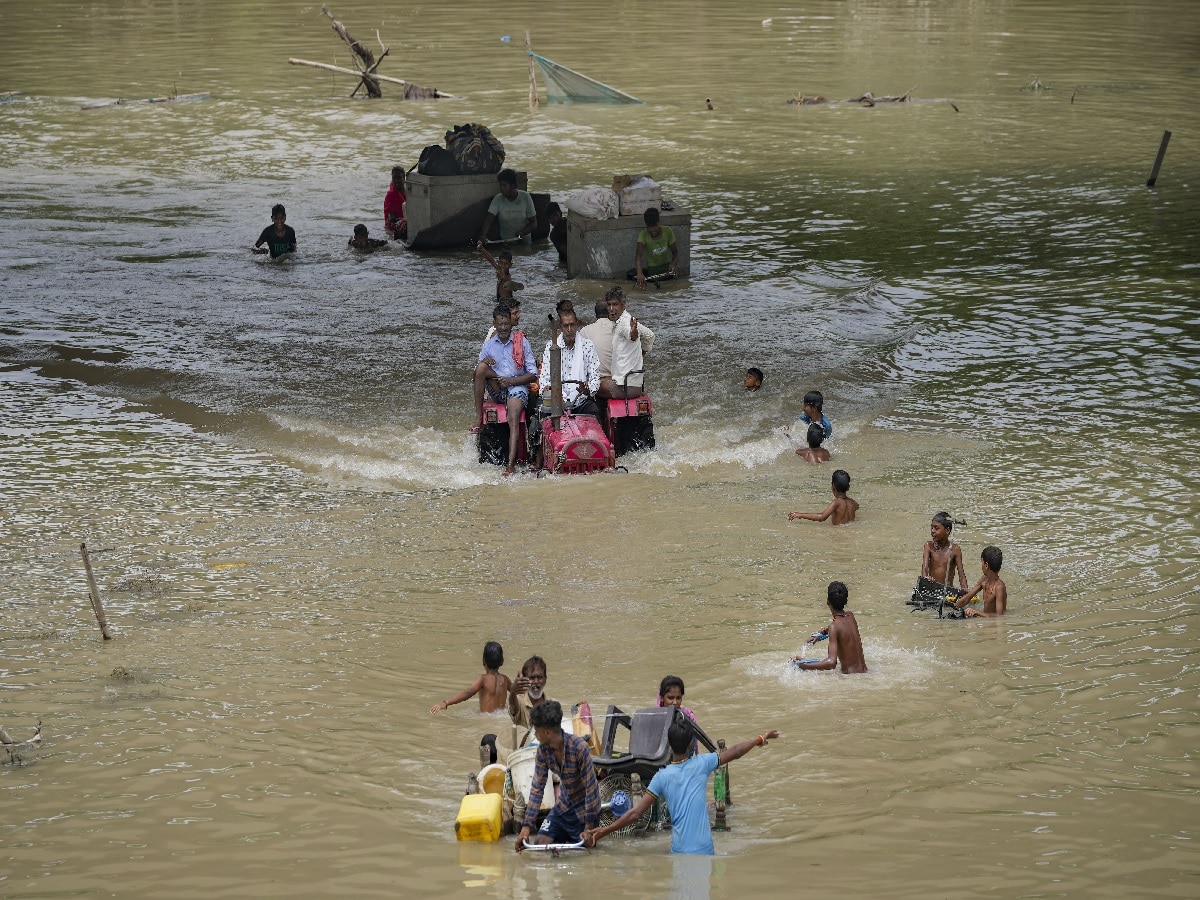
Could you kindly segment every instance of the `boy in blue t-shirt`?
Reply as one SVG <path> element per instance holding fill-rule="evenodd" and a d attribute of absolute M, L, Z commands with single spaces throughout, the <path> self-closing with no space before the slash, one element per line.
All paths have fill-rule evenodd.
<path fill-rule="evenodd" d="M 594 847 L 600 839 L 637 821 L 657 798 L 666 803 L 671 819 L 673 853 L 713 855 L 714 849 L 708 817 L 707 798 L 708 776 L 719 766 L 740 758 L 755 747 L 766 746 L 768 740 L 779 737 L 779 731 L 772 730 L 717 753 L 707 753 L 689 757 L 695 737 L 692 727 L 686 719 L 678 718 L 668 729 L 668 742 L 672 751 L 672 762 L 654 775 L 644 795 L 634 807 L 609 825 L 584 831 L 582 836 L 586 847 Z"/>
<path fill-rule="evenodd" d="M 805 394 L 803 400 L 803 410 L 797 423 L 806 426 L 814 422 L 819 423 L 824 430 L 826 440 L 832 437 L 833 428 L 830 422 L 823 412 L 823 396 L 820 391 L 812 390 Z"/>

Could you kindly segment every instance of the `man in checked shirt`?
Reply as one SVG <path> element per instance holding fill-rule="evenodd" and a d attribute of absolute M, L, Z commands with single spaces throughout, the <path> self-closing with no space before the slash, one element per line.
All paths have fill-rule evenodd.
<path fill-rule="evenodd" d="M 561 729 L 562 707 L 557 701 L 550 700 L 532 707 L 532 723 L 539 745 L 535 759 L 535 769 L 525 818 L 516 840 L 515 850 L 520 854 L 534 826 L 551 770 L 560 777 L 558 800 L 530 844 L 575 843 L 581 840 L 582 831 L 598 827 L 600 808 L 599 791 L 589 747 L 585 739 L 566 733 Z"/>

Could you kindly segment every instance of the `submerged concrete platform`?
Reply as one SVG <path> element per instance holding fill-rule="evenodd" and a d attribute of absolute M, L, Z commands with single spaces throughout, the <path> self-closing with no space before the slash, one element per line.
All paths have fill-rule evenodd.
<path fill-rule="evenodd" d="M 583 216 L 573 211 L 567 211 L 568 276 L 624 282 L 629 270 L 635 267 L 637 236 L 645 226 L 642 214 L 600 220 Z M 677 207 L 671 210 L 662 210 L 660 223 L 673 229 L 678 257 L 677 273 L 681 278 L 690 276 L 690 236 L 691 214 Z"/>
<path fill-rule="evenodd" d="M 491 201 L 500 192 L 496 174 L 444 176 L 421 175 L 413 171 L 406 175 L 408 238 L 406 245 L 411 249 L 464 248 L 474 244 Z M 549 234 L 549 225 L 544 215 L 549 195 L 534 193 L 533 197 L 539 223 L 533 234 L 535 240 L 543 239 Z M 516 171 L 517 185 L 519 190 L 527 190 L 527 172 Z M 499 238 L 493 225 L 493 238 Z"/>

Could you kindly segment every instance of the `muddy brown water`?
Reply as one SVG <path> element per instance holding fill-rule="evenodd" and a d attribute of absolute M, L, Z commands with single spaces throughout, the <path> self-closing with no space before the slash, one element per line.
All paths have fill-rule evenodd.
<path fill-rule="evenodd" d="M 0 106 L 0 575 L 0 724 L 20 740 L 42 719 L 45 743 L 0 768 L 0 896 L 574 896 L 733 897 L 839 890 L 850 896 L 1196 896 L 1196 665 L 1200 171 L 1194 98 L 1200 85 L 1200 11 L 1195 4 L 884 3 L 460 4 L 403 9 L 351 1 L 333 10 L 358 36 L 392 45 L 382 71 L 462 96 L 446 103 L 349 102 L 347 79 L 287 65 L 288 56 L 347 63 L 318 6 L 296 3 L 51 3 L 0 12 L 1 89 L 25 92 Z M 388 171 L 467 120 L 488 123 L 535 189 L 555 195 L 644 170 L 693 215 L 693 279 L 632 297 L 630 307 L 659 335 L 650 371 L 659 446 L 616 477 L 505 480 L 472 458 L 466 378 L 486 328 L 494 278 L 473 253 L 348 255 L 344 245 L 357 221 L 377 232 Z M 487 639 L 503 643 L 510 675 L 533 652 L 548 659 L 551 697 L 632 708 L 652 703 L 659 678 L 677 673 L 706 731 L 732 742 L 777 727 L 784 737 L 732 766 L 733 807 L 714 859 L 672 859 L 667 836 L 621 841 L 577 857 L 516 857 L 509 845 L 456 845 L 451 826 L 481 732 L 503 725 L 463 705 L 431 718 L 427 708 L 470 682 Z M 944 622 L 906 608 L 932 513 L 945 508 L 968 521 L 955 531 L 973 578 L 986 544 L 1003 547 L 1011 612 L 1002 622 Z M 861 678 L 790 672 L 783 662 L 826 617 L 823 590 L 832 578 L 847 582 L 871 671 Z M 528 107 L 524 30 L 538 51 L 646 100 L 643 107 Z M 566 296 L 585 310 L 607 285 L 567 280 L 546 248 L 517 253 L 528 325 Z M 816 386 L 834 423 L 833 465 L 805 466 L 780 431 Z M 822 509 L 835 465 L 851 472 L 860 520 L 848 528 L 785 521 L 789 509 Z M 246 251 L 282 201 L 302 248 L 294 263 L 270 266 Z M 116 640 L 103 645 L 87 606 L 79 543 L 91 545 Z M 171 94 L 210 92 L 210 101 L 80 110 L 89 101 Z M 911 104 L 787 106 L 788 98 L 905 94 Z M 1164 129 L 1174 132 L 1156 190 L 1143 187 Z M 745 396 L 740 373 L 751 364 L 768 373 L 762 393 Z"/>

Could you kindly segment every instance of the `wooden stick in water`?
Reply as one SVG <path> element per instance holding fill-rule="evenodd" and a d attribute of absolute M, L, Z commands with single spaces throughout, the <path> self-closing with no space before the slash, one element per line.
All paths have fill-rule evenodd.
<path fill-rule="evenodd" d="M 97 584 L 95 580 L 86 543 L 81 543 L 80 549 L 89 585 L 91 602 L 104 640 L 111 639 Z"/>

